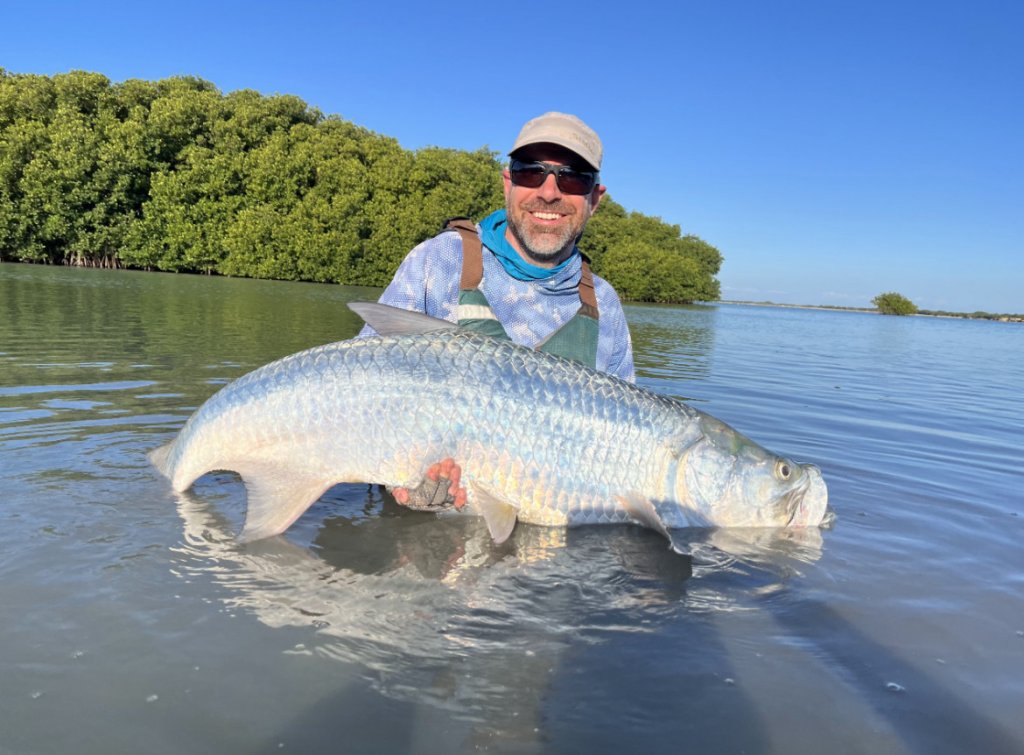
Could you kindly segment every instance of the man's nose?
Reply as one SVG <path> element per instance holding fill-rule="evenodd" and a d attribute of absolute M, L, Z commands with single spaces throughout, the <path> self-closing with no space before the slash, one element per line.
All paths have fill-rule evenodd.
<path fill-rule="evenodd" d="M 562 193 L 557 184 L 557 179 L 556 175 L 552 173 L 545 176 L 545 180 L 537 190 L 538 195 L 547 200 L 555 200 L 561 197 Z"/>

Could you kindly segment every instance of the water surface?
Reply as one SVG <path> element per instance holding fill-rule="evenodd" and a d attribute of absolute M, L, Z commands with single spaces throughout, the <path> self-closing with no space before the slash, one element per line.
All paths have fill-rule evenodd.
<path fill-rule="evenodd" d="M 174 496 L 144 454 L 169 439 L 191 412 L 224 383 L 276 357 L 354 334 L 360 325 L 343 302 L 376 297 L 370 289 L 143 273 L 60 269 L 0 264 L 0 570 L 0 753 L 199 752 L 552 752 L 1007 753 L 1024 751 L 1024 576 L 1022 508 L 1024 329 L 1014 324 L 739 306 L 628 307 L 641 384 L 707 410 L 770 448 L 822 467 L 838 517 L 834 527 L 811 540 L 718 533 L 692 537 L 693 561 L 672 555 L 658 535 L 633 527 L 554 529 L 520 526 L 507 544 L 492 545 L 479 519 L 447 519 L 399 510 L 376 487 L 336 486 L 283 536 L 240 547 L 232 539 L 244 516 L 243 488 L 234 475 L 207 475 L 186 495 Z"/>

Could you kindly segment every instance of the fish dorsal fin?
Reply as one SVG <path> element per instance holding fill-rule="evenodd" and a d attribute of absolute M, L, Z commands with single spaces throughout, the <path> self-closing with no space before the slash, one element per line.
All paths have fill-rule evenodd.
<path fill-rule="evenodd" d="M 362 318 L 374 330 L 381 336 L 404 335 L 414 335 L 459 328 L 456 324 L 421 313 L 372 302 L 353 301 L 348 303 L 348 307 Z"/>
<path fill-rule="evenodd" d="M 497 496 L 478 483 L 471 482 L 468 486 L 472 495 L 472 504 L 484 519 L 494 542 L 499 544 L 505 541 L 510 535 L 517 521 L 518 508 Z"/>

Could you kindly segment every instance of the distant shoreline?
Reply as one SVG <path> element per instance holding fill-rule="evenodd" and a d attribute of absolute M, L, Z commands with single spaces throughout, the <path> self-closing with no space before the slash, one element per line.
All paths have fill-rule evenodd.
<path fill-rule="evenodd" d="M 783 308 L 854 312 L 872 314 L 881 314 L 877 309 L 873 308 L 827 305 L 794 304 L 780 303 L 768 301 L 728 300 L 723 299 L 713 303 L 730 304 L 748 306 L 759 306 Z M 927 310 L 920 310 L 916 313 L 908 316 L 934 317 L 952 319 L 973 319 L 1003 322 L 1024 323 L 1024 314 L 996 314 L 985 312 L 964 313 Z"/>
<path fill-rule="evenodd" d="M 698 304 L 720 304 L 831 311 L 864 313 L 877 315 L 881 314 L 876 308 L 829 305 L 793 304 L 763 301 L 718 299 L 713 301 L 690 302 Z M 981 312 L 966 313 L 926 310 L 920 310 L 913 315 L 898 315 L 902 316 L 915 316 L 954 319 L 969 319 L 1013 323 L 1024 323 L 1024 314 L 1009 314 Z M 96 266 L 56 265 L 40 262 L 0 259 L 0 264 L 29 265 L 36 265 L 44 267 L 65 267 L 71 269 L 113 269 L 137 272 L 168 272 L 115 266 L 110 268 Z M 625 304 L 640 304 L 647 303 L 623 299 Z M 328 283 L 324 285 L 359 285 L 357 284 L 347 284 Z M 248 278 L 252 280 L 274 280 L 276 279 Z M 180 273 L 198 275 L 202 273 Z"/>

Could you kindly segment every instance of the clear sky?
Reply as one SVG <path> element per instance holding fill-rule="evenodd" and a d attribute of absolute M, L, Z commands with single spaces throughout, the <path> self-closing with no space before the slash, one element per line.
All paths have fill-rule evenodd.
<path fill-rule="evenodd" d="M 724 298 L 867 307 L 875 294 L 895 289 L 926 309 L 1023 313 L 1024 292 L 1024 2 L 983 0 L 776 0 L 629 2 L 347 2 L 56 2 L 3 3 L 0 66 L 12 73 L 56 74 L 73 70 L 96 71 L 115 81 L 194 75 L 226 92 L 242 89 L 299 96 L 310 105 L 396 139 L 408 149 L 434 145 L 470 150 L 485 147 L 505 154 L 523 121 L 550 109 L 578 114 L 598 131 L 606 147 L 602 181 L 625 208 L 660 217 L 720 248 L 725 260 L 720 276 Z"/>

